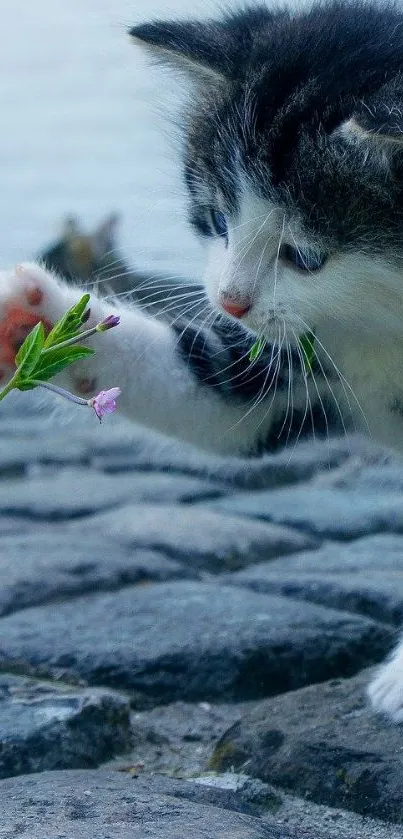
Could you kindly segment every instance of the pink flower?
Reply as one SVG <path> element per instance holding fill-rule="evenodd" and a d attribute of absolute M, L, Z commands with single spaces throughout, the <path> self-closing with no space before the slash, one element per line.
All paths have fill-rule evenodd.
<path fill-rule="evenodd" d="M 93 408 L 100 421 L 101 421 L 103 416 L 116 410 L 116 400 L 121 393 L 121 389 L 117 386 L 106 391 L 102 391 L 97 395 L 88 400 L 88 405 Z"/>

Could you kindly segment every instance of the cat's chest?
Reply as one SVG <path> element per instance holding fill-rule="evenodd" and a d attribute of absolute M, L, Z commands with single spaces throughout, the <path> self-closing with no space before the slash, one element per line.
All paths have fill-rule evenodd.
<path fill-rule="evenodd" d="M 337 365 L 340 369 L 343 378 L 338 382 L 344 399 L 348 400 L 357 423 L 362 428 L 367 430 L 374 439 L 403 451 L 403 341 L 396 340 L 381 346 L 374 346 L 369 343 L 349 344 L 345 342 L 334 351 L 333 358 L 337 357 Z"/>

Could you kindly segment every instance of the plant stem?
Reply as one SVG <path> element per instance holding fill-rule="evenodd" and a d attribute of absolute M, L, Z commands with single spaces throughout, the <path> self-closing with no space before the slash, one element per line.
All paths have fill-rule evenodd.
<path fill-rule="evenodd" d="M 68 400 L 80 405 L 84 405 L 88 407 L 88 400 L 77 396 L 66 390 L 65 389 L 51 383 L 33 379 L 32 382 L 33 385 L 42 387 L 51 391 Z"/>
<path fill-rule="evenodd" d="M 71 338 L 56 344 L 52 344 L 50 347 L 43 349 L 41 355 L 43 356 L 50 352 L 54 351 L 55 349 L 59 350 L 72 345 L 88 338 L 100 331 L 98 325 L 90 329 L 84 331 Z"/>
<path fill-rule="evenodd" d="M 17 386 L 17 383 L 20 376 L 20 372 L 22 365 L 20 365 L 16 370 L 14 374 L 8 383 L 0 392 L 0 401 L 2 401 L 9 392 Z"/>
<path fill-rule="evenodd" d="M 16 373 L 8 383 L 0 392 L 0 401 L 2 401 L 9 392 L 15 387 L 17 376 L 18 371 L 16 371 Z"/>

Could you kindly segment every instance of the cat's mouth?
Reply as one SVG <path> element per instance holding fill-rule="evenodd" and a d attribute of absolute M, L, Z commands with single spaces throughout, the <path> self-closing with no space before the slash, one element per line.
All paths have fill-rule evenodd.
<path fill-rule="evenodd" d="M 274 341 L 281 342 L 285 340 L 292 344 L 297 342 L 299 338 L 306 330 L 299 320 L 288 313 L 280 309 L 274 311 L 257 313 L 253 312 L 248 313 L 243 320 L 244 325 L 249 329 L 259 338 L 263 338 L 267 341 L 274 342 Z"/>

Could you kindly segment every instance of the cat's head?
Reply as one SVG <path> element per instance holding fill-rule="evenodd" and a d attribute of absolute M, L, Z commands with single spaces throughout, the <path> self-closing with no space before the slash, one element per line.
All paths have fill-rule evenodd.
<path fill-rule="evenodd" d="M 217 21 L 157 22 L 134 27 L 130 33 L 159 59 L 179 69 L 192 84 L 184 132 L 184 173 L 189 195 L 190 220 L 198 232 L 210 240 L 205 282 L 212 303 L 240 318 L 245 325 L 269 338 L 277 337 L 285 325 L 290 336 L 328 322 L 366 332 L 402 331 L 403 305 L 403 13 L 393 6 L 340 0 L 317 4 L 306 10 L 272 10 L 260 5 L 229 14 Z"/>

